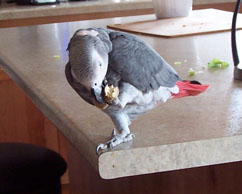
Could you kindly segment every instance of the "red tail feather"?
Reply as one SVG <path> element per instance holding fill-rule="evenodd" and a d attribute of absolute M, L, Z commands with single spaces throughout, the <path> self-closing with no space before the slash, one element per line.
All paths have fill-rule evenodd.
<path fill-rule="evenodd" d="M 175 84 L 179 87 L 179 93 L 177 94 L 173 94 L 172 92 L 172 98 L 180 98 L 188 96 L 194 96 L 198 95 L 206 90 L 209 86 L 210 85 L 203 85 L 196 81 L 179 81 Z"/>

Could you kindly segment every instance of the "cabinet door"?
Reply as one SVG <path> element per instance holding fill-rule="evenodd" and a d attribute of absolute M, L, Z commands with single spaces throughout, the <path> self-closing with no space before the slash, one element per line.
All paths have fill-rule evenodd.
<path fill-rule="evenodd" d="M 29 143 L 43 146 L 51 149 L 59 153 L 66 159 L 65 138 L 60 134 L 56 128 L 39 110 L 30 100 L 4 72 L 0 68 L 0 142 L 18 142 Z M 68 183 L 68 177 L 67 172 L 62 179 L 62 183 Z"/>

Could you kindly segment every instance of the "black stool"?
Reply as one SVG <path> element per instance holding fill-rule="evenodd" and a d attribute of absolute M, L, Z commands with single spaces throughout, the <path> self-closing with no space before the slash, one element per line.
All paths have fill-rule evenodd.
<path fill-rule="evenodd" d="M 0 143 L 0 194 L 61 194 L 61 187 L 60 178 L 64 173 L 66 171 L 67 165 L 63 158 L 55 152 L 50 150 L 43 147 L 28 144 L 18 143 Z"/>

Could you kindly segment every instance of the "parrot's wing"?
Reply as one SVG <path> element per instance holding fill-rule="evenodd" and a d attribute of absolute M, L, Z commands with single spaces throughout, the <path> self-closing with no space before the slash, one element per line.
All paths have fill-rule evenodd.
<path fill-rule="evenodd" d="M 71 73 L 71 66 L 69 62 L 68 62 L 65 68 L 65 72 L 66 78 L 68 82 L 77 93 L 87 102 L 93 105 L 92 98 L 93 100 L 93 98 L 88 90 L 78 82 L 75 80 Z"/>
<path fill-rule="evenodd" d="M 180 79 L 175 70 L 154 50 L 144 42 L 136 37 L 127 33 L 114 31 L 109 34 L 112 45 L 112 50 L 109 55 L 109 68 L 111 68 L 120 75 L 120 79 L 131 84 L 140 90 L 144 92 L 148 92 L 152 89 L 157 89 L 161 86 L 166 87 L 173 87 L 178 80 Z"/>

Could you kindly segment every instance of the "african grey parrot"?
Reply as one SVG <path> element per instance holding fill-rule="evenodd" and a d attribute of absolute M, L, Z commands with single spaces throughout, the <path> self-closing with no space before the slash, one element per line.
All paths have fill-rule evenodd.
<path fill-rule="evenodd" d="M 125 142 L 132 140 L 134 136 L 130 131 L 129 126 L 134 119 L 139 115 L 155 107 L 158 102 L 165 102 L 171 98 L 176 98 L 191 95 L 195 95 L 207 89 L 208 85 L 202 85 L 198 82 L 181 81 L 177 73 L 158 53 L 143 41 L 133 35 L 123 32 L 110 30 L 102 28 L 91 28 L 87 29 L 81 29 L 75 32 L 68 45 L 69 57 L 69 61 L 66 66 L 65 72 L 67 80 L 73 88 L 84 100 L 93 105 L 100 105 L 104 104 L 108 105 L 103 110 L 112 120 L 116 128 L 113 131 L 113 136 L 107 143 L 98 145 L 96 150 L 111 148 Z M 119 95 L 111 102 L 105 99 L 103 92 L 106 85 L 119 89 Z"/>

